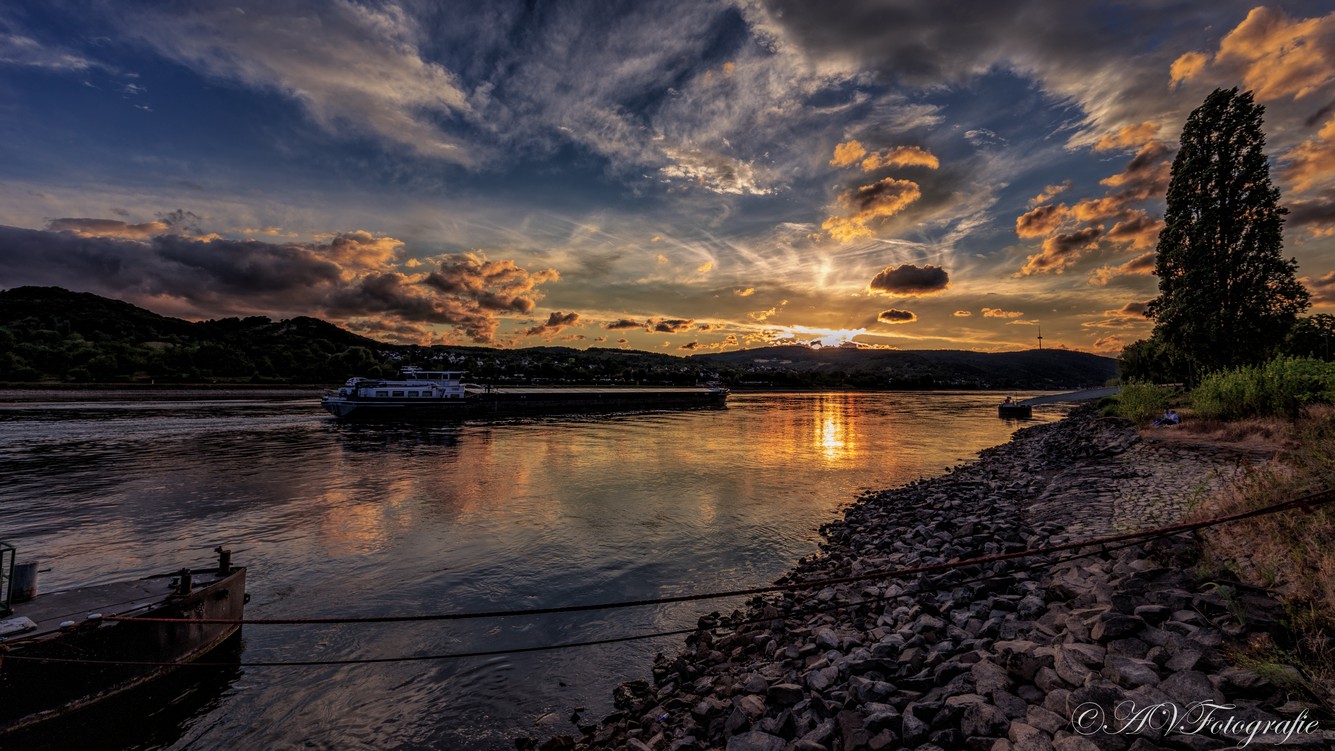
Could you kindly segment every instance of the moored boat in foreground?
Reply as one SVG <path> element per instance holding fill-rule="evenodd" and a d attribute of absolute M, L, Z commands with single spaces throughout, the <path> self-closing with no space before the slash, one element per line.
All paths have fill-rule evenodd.
<path fill-rule="evenodd" d="M 5 579 L 0 606 L 0 735 L 58 717 L 133 688 L 202 657 L 237 633 L 241 627 L 234 623 L 171 623 L 111 620 L 112 616 L 236 620 L 244 616 L 246 568 L 230 565 L 230 551 L 219 549 L 219 565 L 205 569 L 183 569 L 176 573 L 35 595 L 25 602 L 10 603 L 14 549 L 0 543 L 0 568 L 8 561 L 10 576 Z"/>
<path fill-rule="evenodd" d="M 635 411 L 667 409 L 724 408 L 729 391 L 721 387 L 485 387 L 462 383 L 463 371 L 428 371 L 408 366 L 397 380 L 352 378 L 335 392 L 324 396 L 321 403 L 326 410 L 340 419 L 400 419 L 450 417 L 473 417 Z"/>

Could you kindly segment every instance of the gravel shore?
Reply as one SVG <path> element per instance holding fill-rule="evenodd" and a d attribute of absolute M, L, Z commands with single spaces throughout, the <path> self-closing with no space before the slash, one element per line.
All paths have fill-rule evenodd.
<path fill-rule="evenodd" d="M 705 616 L 678 655 L 658 657 L 652 682 L 632 680 L 614 691 L 616 712 L 573 737 L 516 740 L 519 749 L 633 749 L 637 751 L 835 751 L 899 749 L 918 751 L 1140 751 L 1236 747 L 1250 736 L 1249 747 L 1335 748 L 1330 720 L 1286 690 L 1299 668 L 1273 664 L 1261 673 L 1229 664 L 1227 646 L 1249 638 L 1284 639 L 1284 609 L 1264 592 L 1240 585 L 1204 585 L 1193 577 L 1194 540 L 1178 537 L 1111 549 L 1003 561 L 892 580 L 874 579 L 753 599 L 744 610 Z M 781 583 L 836 578 L 1017 551 L 1172 523 L 1254 457 L 1142 440 L 1132 425 L 1083 406 L 1058 423 L 1020 430 L 1011 441 L 940 477 L 863 496 L 848 508 L 843 520 L 826 526 L 821 554 L 798 562 Z"/>

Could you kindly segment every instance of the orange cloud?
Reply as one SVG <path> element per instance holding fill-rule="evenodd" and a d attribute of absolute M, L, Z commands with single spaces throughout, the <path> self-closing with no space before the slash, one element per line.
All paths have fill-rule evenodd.
<path fill-rule="evenodd" d="M 953 312 L 953 317 L 970 317 L 973 315 L 972 311 L 966 310 L 957 310 Z"/>
<path fill-rule="evenodd" d="M 1222 39 L 1214 63 L 1241 67 L 1245 87 L 1253 91 L 1260 102 L 1285 97 L 1301 98 L 1335 80 L 1335 12 L 1319 18 L 1293 20 L 1282 11 L 1261 6 L 1252 9 L 1244 21 Z"/>
<path fill-rule="evenodd" d="M 920 187 L 914 182 L 892 178 L 885 178 L 875 183 L 847 191 L 838 197 L 839 204 L 854 213 L 848 216 L 836 216 L 827 218 L 821 225 L 835 240 L 845 242 L 862 237 L 869 237 L 874 234 L 867 224 L 878 218 L 895 216 L 921 197 Z"/>
<path fill-rule="evenodd" d="M 1130 218 L 1115 224 L 1105 235 L 1106 239 L 1112 242 L 1125 244 L 1128 248 L 1138 250 L 1146 250 L 1156 246 L 1159 234 L 1165 224 L 1161 220 L 1150 219 L 1144 211 L 1135 210 Z"/>
<path fill-rule="evenodd" d="M 1335 180 L 1335 117 L 1324 124 L 1315 137 L 1300 143 L 1283 156 L 1281 160 L 1284 164 L 1281 174 L 1291 185 L 1292 189 L 1299 192 L 1322 186 Z"/>
<path fill-rule="evenodd" d="M 1196 77 L 1205 68 L 1209 61 L 1209 57 L 1199 52 L 1192 51 L 1182 55 L 1173 62 L 1170 67 L 1171 85 L 1177 86 Z"/>
<path fill-rule="evenodd" d="M 1122 337 L 1117 335 L 1112 335 L 1099 338 L 1094 341 L 1092 346 L 1095 351 L 1109 354 L 1118 353 L 1126 347 L 1125 343 Z"/>
<path fill-rule="evenodd" d="M 1154 251 L 1140 255 L 1118 266 L 1106 266 L 1096 269 L 1089 278 L 1089 283 L 1094 286 L 1105 286 L 1116 279 L 1126 276 L 1145 276 L 1153 274 L 1156 263 L 1156 255 Z"/>
<path fill-rule="evenodd" d="M 1064 224 L 1070 220 L 1071 214 L 1069 207 L 1065 204 L 1039 206 L 1016 218 L 1016 235 L 1022 238 L 1032 238 L 1045 236 L 1054 232 Z"/>
<path fill-rule="evenodd" d="M 1115 133 L 1105 135 L 1093 146 L 1094 150 L 1099 152 L 1142 147 L 1152 140 L 1159 130 L 1159 125 L 1150 120 L 1137 124 L 1124 126 Z"/>
<path fill-rule="evenodd" d="M 849 166 L 856 163 L 868 154 L 867 150 L 856 140 L 850 140 L 849 142 L 837 144 L 834 150 L 833 157 L 829 162 L 830 166 L 839 167 Z"/>
<path fill-rule="evenodd" d="M 734 290 L 734 294 L 740 297 L 747 297 L 753 295 L 756 289 L 748 287 L 743 289 L 739 288 Z"/>
<path fill-rule="evenodd" d="M 1048 272 L 1060 273 L 1076 261 L 1081 254 L 1095 248 L 1100 237 L 1103 233 L 1103 225 L 1098 225 L 1081 229 L 1070 233 L 1060 234 L 1045 239 L 1040 252 L 1027 257 L 1025 264 L 1018 273 L 1019 277 L 1037 273 Z"/>
<path fill-rule="evenodd" d="M 1059 184 L 1048 185 L 1037 195 L 1028 202 L 1031 207 L 1046 203 L 1068 189 L 1072 183 L 1069 179 Z"/>
<path fill-rule="evenodd" d="M 51 220 L 46 227 L 47 231 L 67 232 L 83 237 L 101 237 L 127 239 L 143 239 L 165 233 L 172 227 L 164 221 L 157 220 L 139 224 L 131 224 L 116 220 L 89 218 L 61 218 Z"/>
<path fill-rule="evenodd" d="M 543 336 L 558 333 L 565 328 L 572 326 L 578 323 L 580 316 L 577 312 L 564 313 L 553 311 L 545 323 L 526 329 L 524 336 L 528 337 L 535 336 Z"/>
<path fill-rule="evenodd" d="M 927 150 L 914 146 L 902 146 L 887 149 L 879 153 L 873 153 L 861 162 L 861 166 L 864 171 L 868 172 L 887 167 L 901 167 L 918 166 L 934 169 L 939 168 L 939 159 Z"/>
<path fill-rule="evenodd" d="M 1012 319 L 1021 317 L 1025 314 L 1020 311 L 1009 311 L 1001 309 L 986 307 L 982 309 L 982 316 L 986 318 L 999 318 Z"/>

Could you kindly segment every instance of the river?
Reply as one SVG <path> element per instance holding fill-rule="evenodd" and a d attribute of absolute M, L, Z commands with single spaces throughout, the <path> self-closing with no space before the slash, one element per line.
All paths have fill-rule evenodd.
<path fill-rule="evenodd" d="M 996 393 L 735 394 L 727 410 L 395 427 L 337 424 L 308 399 L 205 400 L 178 402 L 67 401 L 0 405 L 0 538 L 20 548 L 20 560 L 40 559 L 44 591 L 207 564 L 219 544 L 233 548 L 235 562 L 249 568 L 250 617 L 365 616 L 507 609 L 659 597 L 767 584 L 819 545 L 819 530 L 862 490 L 885 488 L 941 471 L 1007 439 L 1018 425 L 995 417 Z M 246 626 L 226 669 L 200 669 L 78 720 L 55 722 L 25 748 L 164 748 L 511 749 L 515 735 L 571 731 L 568 718 L 578 710 L 586 723 L 611 711 L 610 692 L 620 681 L 648 677 L 653 655 L 681 645 L 680 636 L 540 652 L 369 665 L 252 667 L 245 663 L 435 655 L 599 639 L 689 627 L 709 610 L 730 610 L 737 602 L 716 601 L 565 615 L 397 625 Z M 1056 420 L 1062 410 L 1036 411 L 1036 421 Z"/>

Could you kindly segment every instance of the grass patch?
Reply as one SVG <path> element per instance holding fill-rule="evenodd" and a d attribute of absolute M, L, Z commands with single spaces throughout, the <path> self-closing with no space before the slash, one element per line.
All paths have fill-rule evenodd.
<path fill-rule="evenodd" d="M 1190 395 L 1194 414 L 1200 419 L 1235 420 L 1254 417 L 1297 417 L 1307 405 L 1335 402 L 1335 364 L 1313 359 L 1280 357 L 1259 365 L 1218 372 L 1206 376 Z"/>
<path fill-rule="evenodd" d="M 1177 392 L 1174 388 L 1139 382 L 1130 382 L 1122 385 L 1117 395 L 1108 399 L 1104 404 L 1104 413 L 1123 417 L 1139 424 L 1143 424 L 1161 416 L 1168 407 L 1171 399 Z"/>
<path fill-rule="evenodd" d="M 1279 592 L 1285 604 L 1295 646 L 1281 654 L 1251 648 L 1238 656 L 1246 665 L 1260 672 L 1283 665 L 1297 665 L 1312 678 L 1309 689 L 1328 706 L 1335 706 L 1335 543 L 1335 506 L 1314 507 L 1310 513 L 1289 512 L 1242 521 L 1202 532 L 1203 550 L 1208 565 L 1234 572 L 1240 581 Z M 1335 487 L 1335 415 L 1326 409 L 1295 422 L 1292 427 L 1293 443 L 1273 461 L 1240 474 L 1232 490 L 1212 496 L 1196 513 L 1198 519 L 1241 512 Z"/>

